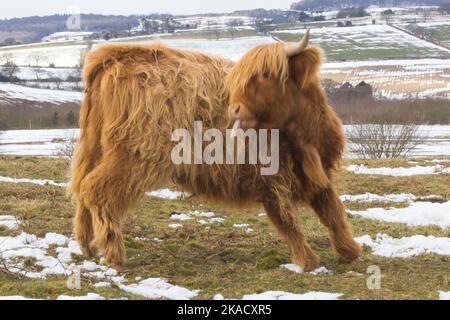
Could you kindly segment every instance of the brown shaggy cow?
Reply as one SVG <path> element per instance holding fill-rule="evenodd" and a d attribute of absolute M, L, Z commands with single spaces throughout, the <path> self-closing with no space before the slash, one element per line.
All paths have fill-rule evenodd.
<path fill-rule="evenodd" d="M 84 76 L 86 91 L 80 114 L 81 133 L 73 163 L 70 191 L 76 200 L 75 235 L 84 253 L 89 256 L 99 251 L 110 265 L 121 269 L 125 255 L 121 228 L 127 212 L 144 195 L 144 191 L 159 188 L 174 182 L 183 190 L 232 203 L 258 202 L 263 205 L 270 219 L 290 248 L 292 261 L 307 271 L 318 267 L 319 259 L 309 246 L 299 226 L 296 204 L 301 201 L 311 206 L 329 231 L 334 248 L 346 263 L 358 258 L 361 248 L 353 239 L 344 208 L 332 184 L 332 172 L 337 168 L 343 152 L 344 138 L 340 121 L 327 103 L 318 75 L 322 52 L 316 48 L 307 48 L 308 33 L 299 44 L 277 43 L 259 46 L 251 50 L 236 64 L 218 57 L 170 48 L 159 44 L 145 45 L 106 45 L 92 52 L 88 57 Z M 175 143 L 171 139 L 172 130 L 183 128 L 193 132 L 193 122 L 203 120 L 203 128 L 219 128 L 223 132 L 234 123 L 234 127 L 280 129 L 280 171 L 274 175 L 262 176 L 255 165 L 202 164 L 174 165 L 170 156 Z"/>

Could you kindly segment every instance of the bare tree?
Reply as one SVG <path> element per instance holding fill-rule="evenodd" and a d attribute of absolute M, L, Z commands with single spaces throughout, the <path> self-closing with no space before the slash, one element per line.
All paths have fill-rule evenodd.
<path fill-rule="evenodd" d="M 258 18 L 254 21 L 255 30 L 260 33 L 267 34 L 268 34 L 270 21 L 266 19 Z"/>
<path fill-rule="evenodd" d="M 70 159 L 73 157 L 76 143 L 77 142 L 77 138 L 76 134 L 72 131 L 67 131 L 65 134 L 64 138 L 59 139 L 54 142 L 58 142 L 58 145 L 54 154 L 55 156 L 62 157 Z"/>
<path fill-rule="evenodd" d="M 7 52 L 3 53 L 0 57 L 0 64 L 4 64 L 8 62 L 13 60 L 13 56 L 12 53 Z"/>
<path fill-rule="evenodd" d="M 242 21 L 238 19 L 233 19 L 228 22 L 227 23 L 227 27 L 229 34 L 230 32 L 231 39 L 234 39 L 237 32 L 238 31 L 238 27 L 242 25 Z"/>
<path fill-rule="evenodd" d="M 350 143 L 350 151 L 361 158 L 369 159 L 392 158 L 407 157 L 418 145 L 423 143 L 426 139 L 426 133 L 421 133 L 417 124 L 358 124 L 353 126 L 347 136 Z"/>
<path fill-rule="evenodd" d="M 425 9 L 424 9 L 423 14 L 423 22 L 425 22 L 426 23 L 429 19 L 431 15 L 431 12 L 429 10 Z"/>
<path fill-rule="evenodd" d="M 40 64 L 47 62 L 48 59 L 47 58 L 42 52 L 37 51 L 32 53 L 28 56 L 28 62 L 30 66 L 39 67 L 42 65 Z"/>
<path fill-rule="evenodd" d="M 3 63 L 0 68 L 0 73 L 2 74 L 10 80 L 8 81 L 12 81 L 16 79 L 17 74 L 20 70 L 17 64 L 13 61 L 13 57 L 11 53 L 4 53 L 1 58 L 2 63 Z"/>
<path fill-rule="evenodd" d="M 208 31 L 214 35 L 216 40 L 219 40 L 220 38 L 220 32 L 219 23 L 218 25 L 217 21 L 210 21 L 208 22 L 207 31 Z"/>
<path fill-rule="evenodd" d="M 33 67 L 34 74 L 35 72 L 36 80 L 40 81 L 38 80 L 41 80 L 47 73 L 43 68 L 39 67 L 35 67 L 34 69 Z"/>
<path fill-rule="evenodd" d="M 60 90 L 63 82 L 63 78 L 62 80 L 56 73 L 53 77 L 53 80 L 55 84 L 56 88 L 56 89 Z"/>
<path fill-rule="evenodd" d="M 39 81 L 45 73 L 45 72 L 42 68 L 42 64 L 47 62 L 48 61 L 47 57 L 41 52 L 37 51 L 32 53 L 28 56 L 28 61 L 29 65 L 33 67 L 33 72 L 35 73 L 36 79 L 37 80 Z"/>
<path fill-rule="evenodd" d="M 76 83 L 76 87 L 77 89 L 81 89 L 82 85 L 81 81 L 82 75 L 82 70 L 83 70 L 87 54 L 92 50 L 93 44 L 92 40 L 87 40 L 86 42 L 86 46 L 80 52 L 79 61 L 78 59 L 78 64 L 68 78 L 72 81 Z"/>

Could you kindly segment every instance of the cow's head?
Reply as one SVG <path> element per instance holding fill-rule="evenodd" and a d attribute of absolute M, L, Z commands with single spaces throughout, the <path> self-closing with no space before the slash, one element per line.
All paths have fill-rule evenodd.
<path fill-rule="evenodd" d="M 250 50 L 233 68 L 228 75 L 226 81 L 230 96 L 229 115 L 234 124 L 233 129 L 264 128 L 268 129 L 285 128 L 289 122 L 305 113 L 311 113 L 311 106 L 325 103 L 325 98 L 318 75 L 322 57 L 321 50 L 317 48 L 308 48 L 309 30 L 307 30 L 302 40 L 297 43 L 278 42 L 273 44 L 261 45 Z"/>

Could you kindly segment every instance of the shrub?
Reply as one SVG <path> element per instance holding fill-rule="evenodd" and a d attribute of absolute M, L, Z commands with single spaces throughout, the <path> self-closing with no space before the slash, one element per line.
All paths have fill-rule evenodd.
<path fill-rule="evenodd" d="M 419 125 L 413 124 L 361 124 L 352 126 L 350 131 L 347 135 L 350 145 L 350 151 L 361 158 L 368 159 L 393 158 L 406 157 L 420 144 L 424 142 L 426 138 L 426 134 L 419 132 Z"/>

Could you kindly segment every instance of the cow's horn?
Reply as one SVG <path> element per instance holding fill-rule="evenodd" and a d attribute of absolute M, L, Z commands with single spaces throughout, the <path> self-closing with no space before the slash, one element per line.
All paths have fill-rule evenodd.
<path fill-rule="evenodd" d="M 286 42 L 285 45 L 285 49 L 286 53 L 290 58 L 290 56 L 294 56 L 299 54 L 306 49 L 307 45 L 308 47 L 310 29 L 307 29 L 304 36 L 300 42 L 296 43 Z"/>

